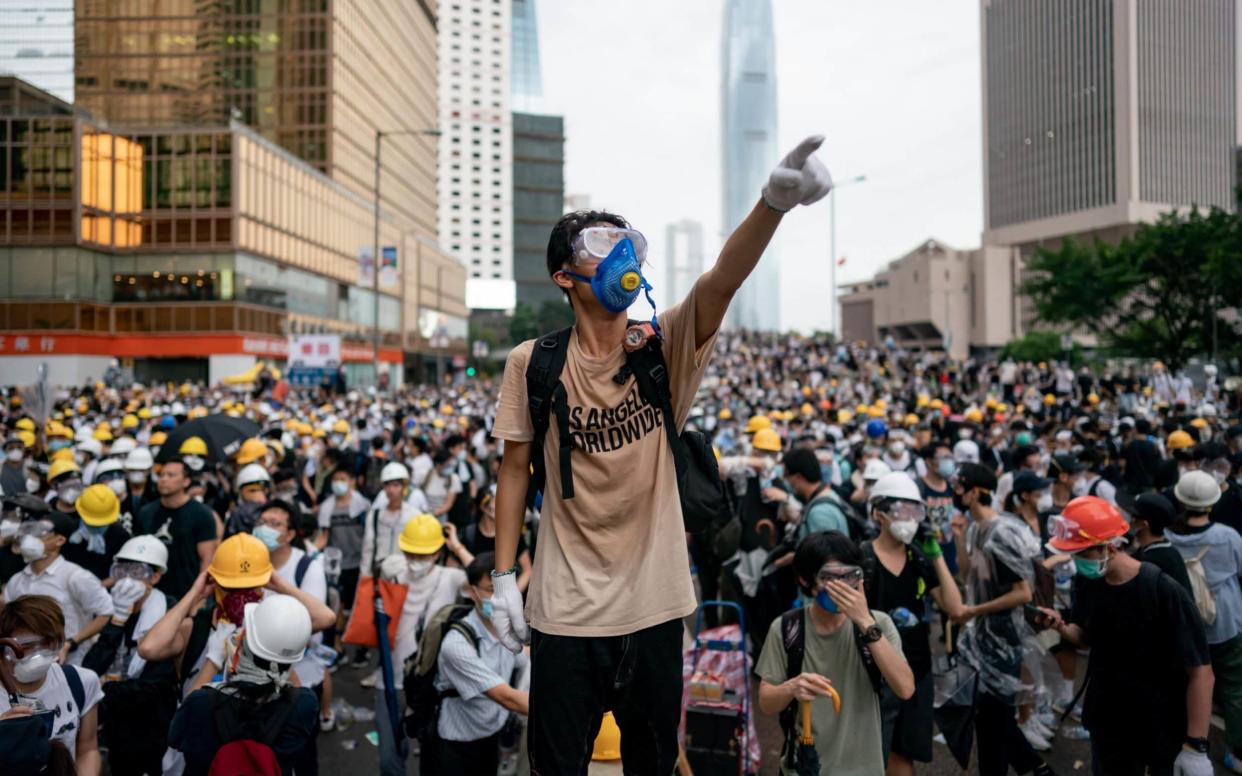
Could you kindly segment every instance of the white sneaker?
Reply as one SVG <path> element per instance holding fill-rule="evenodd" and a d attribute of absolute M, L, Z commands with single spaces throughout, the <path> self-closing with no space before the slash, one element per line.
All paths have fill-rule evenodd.
<path fill-rule="evenodd" d="M 336 719 L 333 711 L 329 710 L 328 714 L 320 717 L 320 731 L 326 733 L 332 731 L 335 726 Z"/>
<path fill-rule="evenodd" d="M 365 688 L 374 688 L 378 686 L 381 678 L 381 671 L 377 669 L 360 681 L 360 685 Z"/>
<path fill-rule="evenodd" d="M 1055 730 L 1059 723 L 1059 717 L 1055 714 L 1051 712 L 1046 712 L 1033 715 L 1039 721 L 1042 726 L 1050 731 Z"/>
<path fill-rule="evenodd" d="M 1051 749 L 1051 743 L 1040 732 L 1033 723 L 1033 718 L 1029 718 L 1025 723 L 1021 723 L 1018 727 L 1032 747 L 1037 751 L 1047 751 Z"/>
<path fill-rule="evenodd" d="M 1037 715 L 1032 715 L 1028 720 L 1034 729 L 1036 731 L 1044 738 L 1051 741 L 1055 735 L 1055 731 L 1051 729 L 1040 720 Z"/>

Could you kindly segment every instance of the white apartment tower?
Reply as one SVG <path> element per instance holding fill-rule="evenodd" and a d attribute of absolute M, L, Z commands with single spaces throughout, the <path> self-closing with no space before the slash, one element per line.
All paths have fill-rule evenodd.
<path fill-rule="evenodd" d="M 512 0 L 450 0 L 439 3 L 439 126 L 442 133 L 439 144 L 438 182 L 438 217 L 440 240 L 468 269 L 467 306 L 491 308 L 512 306 L 513 286 L 512 231 L 511 10 Z"/>

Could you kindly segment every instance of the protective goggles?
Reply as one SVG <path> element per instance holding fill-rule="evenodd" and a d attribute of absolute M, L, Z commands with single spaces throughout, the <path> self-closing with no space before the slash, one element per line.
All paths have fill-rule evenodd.
<path fill-rule="evenodd" d="M 1052 539 L 1061 541 L 1076 542 L 1084 540 L 1098 544 L 1108 543 L 1112 541 L 1112 537 L 1098 537 L 1082 529 L 1077 522 L 1060 515 L 1056 515 L 1049 518 L 1048 525 L 1049 533 Z"/>
<path fill-rule="evenodd" d="M 841 582 L 851 587 L 857 587 L 863 579 L 863 572 L 862 567 L 832 564 L 823 566 L 816 576 L 817 583 L 821 587 L 832 581 Z"/>
<path fill-rule="evenodd" d="M 118 581 L 123 578 L 131 578 L 139 581 L 146 582 L 153 576 L 153 572 L 152 568 L 143 562 L 131 561 L 118 561 L 113 563 L 110 569 L 110 575 L 113 579 Z"/>
<path fill-rule="evenodd" d="M 0 652 L 6 660 L 13 662 L 38 651 L 46 651 L 55 652 L 59 645 L 58 641 L 38 635 L 31 634 L 20 636 L 10 636 L 0 640 Z"/>
<path fill-rule="evenodd" d="M 95 484 L 105 484 L 112 481 L 125 479 L 126 473 L 122 470 L 115 471 L 110 471 L 100 474 L 95 477 Z"/>
<path fill-rule="evenodd" d="M 572 252 L 572 264 L 579 266 L 589 266 L 597 264 L 608 256 L 616 245 L 624 239 L 629 239 L 633 246 L 635 254 L 641 264 L 646 262 L 647 252 L 647 242 L 644 236 L 636 230 L 616 227 L 589 227 L 578 233 L 571 244 Z"/>
<path fill-rule="evenodd" d="M 37 538 L 43 538 L 53 532 L 54 527 L 50 520 L 28 520 L 21 523 L 17 530 L 17 536 L 33 536 Z"/>
<path fill-rule="evenodd" d="M 893 500 L 883 511 L 894 521 L 908 521 L 923 522 L 927 516 L 927 510 L 925 504 L 904 500 Z"/>

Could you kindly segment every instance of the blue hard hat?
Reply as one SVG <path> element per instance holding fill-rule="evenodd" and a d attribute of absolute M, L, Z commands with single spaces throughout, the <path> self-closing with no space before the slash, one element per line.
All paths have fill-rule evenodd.
<path fill-rule="evenodd" d="M 877 439 L 886 435 L 887 431 L 887 425 L 884 420 L 878 419 L 873 419 L 866 424 L 866 433 L 869 438 Z"/>
<path fill-rule="evenodd" d="M 161 428 L 168 430 L 173 429 L 176 425 L 176 420 L 174 416 L 170 415 L 166 415 L 161 419 L 160 424 Z"/>

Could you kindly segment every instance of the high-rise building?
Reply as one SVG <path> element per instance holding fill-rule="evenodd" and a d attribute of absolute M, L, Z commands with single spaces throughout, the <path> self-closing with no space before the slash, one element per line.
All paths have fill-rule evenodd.
<path fill-rule="evenodd" d="M 1232 208 L 1236 172 L 1233 157 L 1237 130 L 1237 0 L 1080 0 L 1070 3 L 1034 3 L 1023 0 L 981 0 L 982 15 L 985 245 L 1009 246 L 1014 291 L 1024 280 L 1024 261 L 1040 246 L 1054 247 L 1069 236 L 1117 241 L 1169 209 L 1192 205 Z M 1034 313 L 1027 301 L 1017 301 L 1011 335 L 1019 337 Z"/>
<path fill-rule="evenodd" d="M 722 228 L 727 233 L 736 228 L 755 205 L 772 166 L 777 162 L 777 95 L 771 0 L 726 0 L 722 39 L 722 165 L 723 201 Z M 774 243 L 735 297 L 728 311 L 726 322 L 732 328 L 775 330 L 780 328 L 780 271 L 779 256 Z"/>
<path fill-rule="evenodd" d="M 693 285 L 706 269 L 704 256 L 702 227 L 699 222 L 687 219 L 666 226 L 665 252 L 659 259 L 665 266 L 663 287 L 657 291 L 662 305 L 666 307 L 681 301 L 688 295 Z"/>
<path fill-rule="evenodd" d="M 513 255 L 512 201 L 513 143 L 510 78 L 511 56 L 510 20 L 512 0 L 454 0 L 440 5 L 439 34 L 439 118 L 441 131 L 439 163 L 439 220 L 441 239 L 466 265 L 469 278 L 467 293 L 470 307 L 497 308 L 512 307 Z"/>
<path fill-rule="evenodd" d="M 9 0 L 0 4 L 0 75 L 13 75 L 68 102 L 72 102 L 74 97 L 74 0 Z"/>
<path fill-rule="evenodd" d="M 543 93 L 535 0 L 512 0 L 512 105 L 515 112 L 537 114 L 543 111 Z"/>

